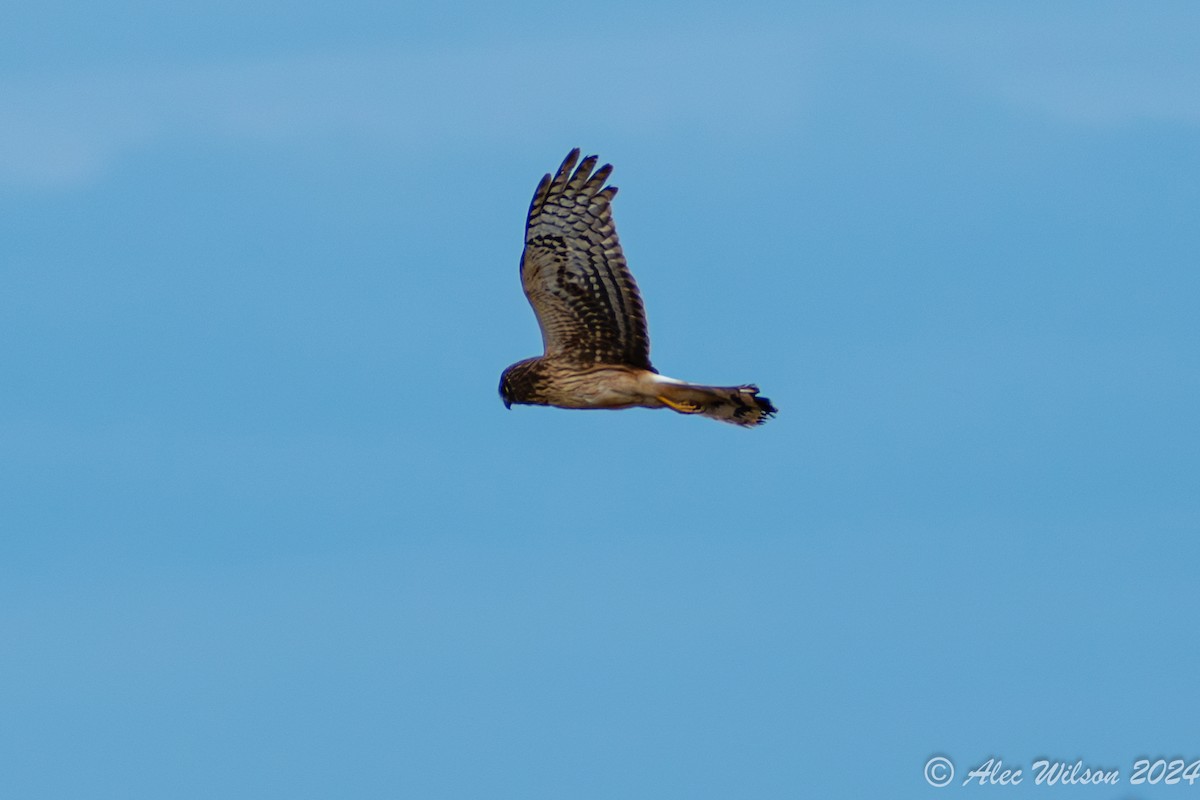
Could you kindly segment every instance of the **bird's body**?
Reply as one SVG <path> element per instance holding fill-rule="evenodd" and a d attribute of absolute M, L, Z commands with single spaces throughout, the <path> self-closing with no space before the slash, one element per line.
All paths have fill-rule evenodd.
<path fill-rule="evenodd" d="M 543 356 L 516 363 L 505 372 L 505 379 L 512 397 L 514 402 L 577 409 L 619 409 L 640 406 L 643 400 L 653 392 L 653 380 L 659 376 L 647 370 L 616 364 L 572 365 L 571 369 L 559 370 Z"/>
<path fill-rule="evenodd" d="M 554 176 L 547 174 L 539 184 L 530 207 L 521 266 L 522 284 L 543 332 L 544 355 L 513 364 L 501 375 L 500 394 L 507 407 L 514 403 L 577 409 L 670 408 L 681 413 L 700 414 L 744 426 L 760 425 L 777 410 L 753 385 L 717 387 L 692 384 L 659 375 L 650 362 L 648 333 L 640 293 L 624 259 L 611 216 L 611 203 L 617 188 L 604 185 L 612 169 L 608 164 L 592 173 L 598 159 L 591 155 L 577 165 L 579 149 L 570 152 Z"/>

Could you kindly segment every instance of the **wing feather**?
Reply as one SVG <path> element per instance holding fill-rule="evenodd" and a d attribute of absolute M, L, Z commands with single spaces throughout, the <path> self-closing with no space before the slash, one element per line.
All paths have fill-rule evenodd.
<path fill-rule="evenodd" d="M 546 355 L 583 363 L 618 363 L 651 370 L 646 319 L 640 293 L 625 260 L 612 218 L 611 204 L 618 189 L 604 185 L 613 168 L 608 164 L 596 169 L 597 156 L 589 156 L 579 161 L 580 150 L 573 148 L 554 175 L 546 174 L 536 189 L 529 212 L 521 270 L 523 289 L 539 321 Z"/>

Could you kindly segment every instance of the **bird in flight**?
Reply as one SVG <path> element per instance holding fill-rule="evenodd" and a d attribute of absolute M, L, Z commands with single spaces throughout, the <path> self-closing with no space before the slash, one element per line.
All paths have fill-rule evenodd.
<path fill-rule="evenodd" d="M 520 269 L 523 289 L 537 317 L 543 339 L 544 355 L 517 362 L 502 372 L 499 391 L 506 408 L 516 404 L 547 405 L 571 409 L 669 408 L 683 414 L 697 414 L 746 427 L 761 425 L 777 411 L 754 384 L 729 387 L 694 384 L 662 376 L 651 364 L 645 311 L 637 285 L 629 270 L 616 233 L 610 206 L 618 188 L 605 185 L 613 167 L 607 164 L 595 170 L 598 159 L 593 154 L 580 161 L 580 150 L 573 148 L 554 175 L 546 174 L 538 185 L 529 210 Z"/>

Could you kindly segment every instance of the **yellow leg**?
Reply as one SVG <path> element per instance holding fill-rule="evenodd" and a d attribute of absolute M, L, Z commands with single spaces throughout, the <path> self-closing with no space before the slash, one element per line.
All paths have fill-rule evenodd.
<path fill-rule="evenodd" d="M 686 401 L 674 401 L 662 396 L 657 397 L 666 406 L 678 412 L 686 414 L 693 414 L 700 412 L 700 406 Z"/>

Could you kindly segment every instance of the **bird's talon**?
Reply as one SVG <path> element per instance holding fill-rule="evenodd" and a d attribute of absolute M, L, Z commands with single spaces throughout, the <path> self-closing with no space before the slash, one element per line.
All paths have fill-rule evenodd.
<path fill-rule="evenodd" d="M 689 414 L 698 413 L 700 410 L 700 406 L 684 401 L 673 401 L 663 396 L 658 396 L 658 399 L 666 406 L 680 413 Z"/>

